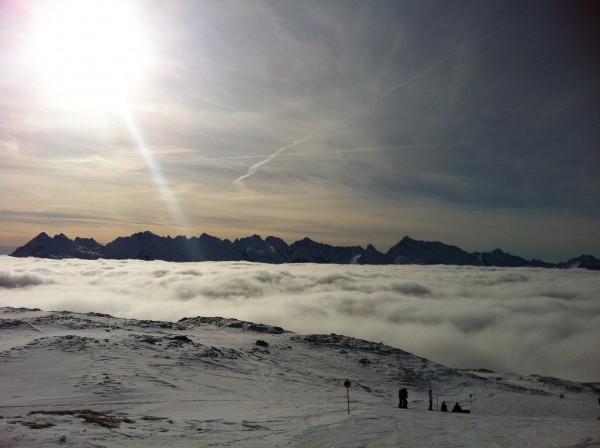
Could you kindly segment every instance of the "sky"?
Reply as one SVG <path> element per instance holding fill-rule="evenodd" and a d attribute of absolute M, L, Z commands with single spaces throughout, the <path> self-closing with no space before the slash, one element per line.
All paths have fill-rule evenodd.
<path fill-rule="evenodd" d="M 357 266 L 304 264 L 274 265 L 251 263 L 219 263 L 209 262 L 189 264 L 132 260 L 55 260 L 1 256 L 0 261 L 0 306 L 39 308 L 45 310 L 107 313 L 116 317 L 176 321 L 184 317 L 219 316 L 279 326 L 300 334 L 340 334 L 387 344 L 453 368 L 486 369 L 498 372 L 552 376 L 575 381 L 598 382 L 600 378 L 598 343 L 600 339 L 600 281 L 596 272 L 584 270 L 568 270 L 458 267 L 454 266 Z"/>
<path fill-rule="evenodd" d="M 142 0 L 136 1 L 0 0 L 0 247 L 17 248 L 41 232 L 94 238 L 102 243 L 146 229 L 163 236 L 209 234 L 230 240 L 255 234 L 279 236 L 289 243 L 305 237 L 334 245 L 372 245 L 384 252 L 406 235 L 422 240 L 438 240 L 472 251 L 503 250 L 528 258 L 561 261 L 586 253 L 600 255 L 600 131 L 600 32 L 597 3 L 562 1 L 262 1 Z"/>

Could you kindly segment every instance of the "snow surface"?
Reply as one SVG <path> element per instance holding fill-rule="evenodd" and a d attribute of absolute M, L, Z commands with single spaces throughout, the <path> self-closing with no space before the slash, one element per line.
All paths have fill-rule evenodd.
<path fill-rule="evenodd" d="M 600 447 L 599 386 L 545 377 L 451 369 L 388 345 L 337 335 L 298 335 L 277 327 L 221 318 L 188 318 L 175 322 L 123 319 L 97 313 L 51 312 L 8 307 L 0 308 L 0 447 L 67 446 L 88 447 L 217 446 L 262 447 L 281 446 L 322 447 Z M 457 401 L 472 411 L 469 415 L 428 411 L 427 390 L 432 388 L 435 408 L 444 400 L 451 406 Z M 409 389 L 409 409 L 397 409 L 397 392 L 401 386 Z M 347 411 L 346 378 L 351 379 L 349 415 Z"/>

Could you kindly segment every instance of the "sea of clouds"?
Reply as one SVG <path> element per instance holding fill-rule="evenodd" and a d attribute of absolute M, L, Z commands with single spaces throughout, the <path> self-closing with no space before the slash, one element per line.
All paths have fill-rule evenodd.
<path fill-rule="evenodd" d="M 600 274 L 594 271 L 517 268 L 487 268 L 444 266 L 367 266 L 304 264 L 274 265 L 237 262 L 179 263 L 107 260 L 54 260 L 0 256 L 0 306 L 5 306 L 106 313 L 119 317 L 174 321 L 191 316 L 222 316 L 281 326 L 297 333 L 338 333 L 388 344 L 452 367 L 492 369 L 496 371 L 553 376 L 579 381 L 600 381 L 600 358 L 598 350 L 600 339 Z"/>

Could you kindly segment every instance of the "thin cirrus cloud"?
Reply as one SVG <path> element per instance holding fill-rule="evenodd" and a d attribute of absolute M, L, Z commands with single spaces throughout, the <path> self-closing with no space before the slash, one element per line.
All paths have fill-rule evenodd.
<path fill-rule="evenodd" d="M 600 338 L 600 309 L 596 299 L 600 291 L 600 285 L 594 272 L 579 270 L 562 271 L 538 269 L 487 269 L 464 267 L 297 265 L 268 265 L 245 263 L 209 263 L 180 264 L 154 262 L 102 260 L 103 261 L 22 259 L 3 257 L 0 272 L 0 305 L 84 312 L 102 312 L 121 317 L 174 321 L 187 316 L 223 316 L 278 325 L 299 333 L 337 333 L 387 343 L 452 367 L 465 368 L 483 368 L 516 373 L 550 375 L 578 381 L 598 381 L 597 342 Z"/>
<path fill-rule="evenodd" d="M 149 230 L 162 235 L 198 235 L 204 232 L 231 239 L 256 233 L 299 239 L 305 236 L 332 244 L 374 244 L 385 251 L 407 233 L 420 239 L 448 241 L 472 251 L 499 248 L 528 257 L 557 261 L 598 250 L 597 102 L 597 27 L 586 27 L 587 6 L 581 2 L 568 8 L 533 2 L 340 2 L 180 1 L 173 5 L 153 0 L 135 2 L 137 15 L 156 57 L 128 106 L 141 140 L 133 138 L 120 114 L 53 110 L 44 102 L 19 50 L 32 32 L 29 18 L 36 10 L 16 3 L 0 10 L 0 68 L 5 75 L 0 80 L 0 131 L 0 192 L 5 201 L 0 207 L 0 245 L 15 247 L 42 231 L 92 237 L 103 243 L 135 231 Z M 32 223 L 26 218 L 36 212 L 48 218 Z M 136 146 L 142 140 L 147 148 L 143 153 Z M 69 219 L 75 212 L 84 217 L 80 220 Z"/>

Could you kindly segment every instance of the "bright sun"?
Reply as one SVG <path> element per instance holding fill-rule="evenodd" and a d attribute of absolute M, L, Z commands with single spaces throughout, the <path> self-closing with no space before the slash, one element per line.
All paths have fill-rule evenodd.
<path fill-rule="evenodd" d="M 78 109 L 122 106 L 140 85 L 149 61 L 149 46 L 130 2 L 122 0 L 50 0 L 35 12 L 36 18 L 30 48 L 30 60 L 41 78 L 51 101 L 59 106 Z"/>

